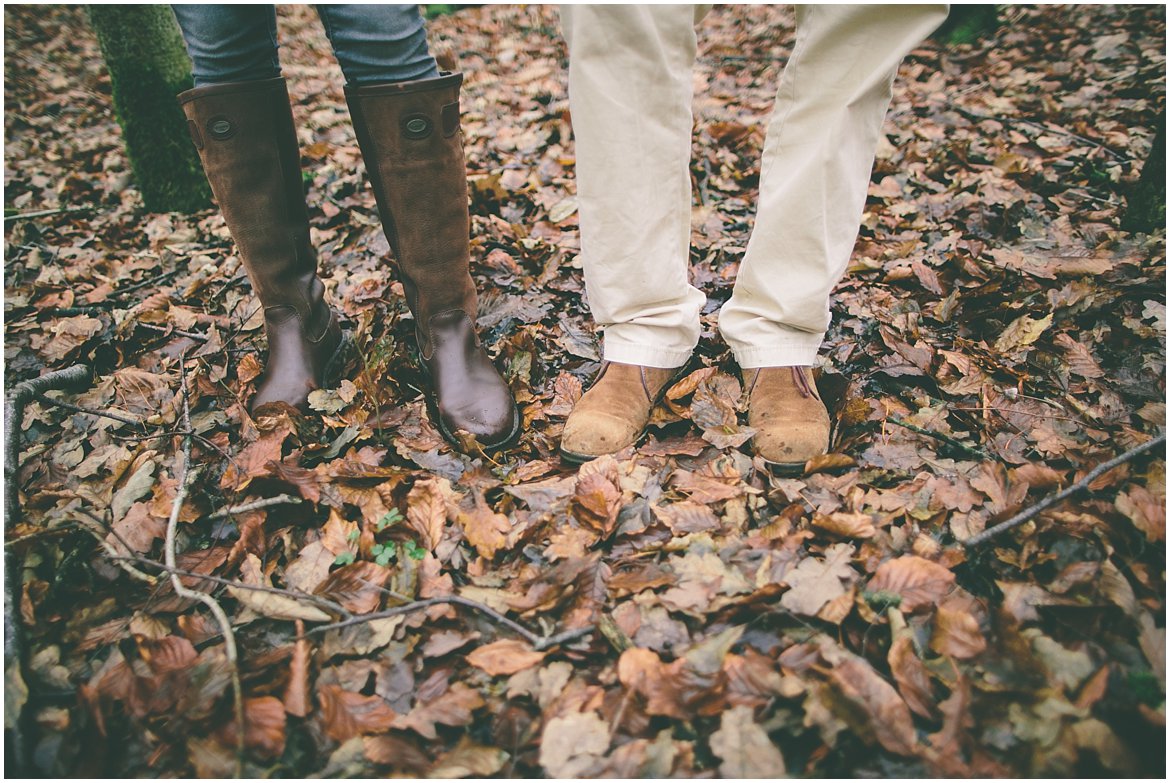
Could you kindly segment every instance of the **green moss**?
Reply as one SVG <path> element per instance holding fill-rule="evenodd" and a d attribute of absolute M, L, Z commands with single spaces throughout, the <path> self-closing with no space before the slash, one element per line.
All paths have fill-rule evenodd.
<path fill-rule="evenodd" d="M 104 5 L 89 7 L 89 13 L 110 74 L 114 106 L 135 180 L 148 211 L 195 211 L 210 205 L 210 192 L 186 127 L 186 120 L 175 96 L 193 85 L 190 64 L 173 14 L 167 5 Z"/>

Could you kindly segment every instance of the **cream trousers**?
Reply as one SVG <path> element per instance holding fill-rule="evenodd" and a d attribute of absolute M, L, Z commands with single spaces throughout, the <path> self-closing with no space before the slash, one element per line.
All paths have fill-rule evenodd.
<path fill-rule="evenodd" d="M 655 367 L 676 367 L 686 362 L 698 341 L 704 294 L 688 282 L 691 194 L 689 168 L 692 132 L 692 72 L 697 46 L 695 26 L 711 6 L 625 5 L 564 5 L 560 11 L 569 53 L 569 95 L 577 157 L 576 174 L 586 292 L 595 321 L 603 331 L 606 360 Z M 893 80 L 902 58 L 946 17 L 947 5 L 797 5 L 797 42 L 782 75 L 763 150 L 757 215 L 732 296 L 719 313 L 719 328 L 742 368 L 812 364 L 830 321 L 829 293 L 844 272 L 857 236 L 882 122 L 891 98 Z"/>

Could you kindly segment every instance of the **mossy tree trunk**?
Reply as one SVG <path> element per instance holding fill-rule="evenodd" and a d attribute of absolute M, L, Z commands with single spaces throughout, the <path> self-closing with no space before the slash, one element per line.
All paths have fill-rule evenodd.
<path fill-rule="evenodd" d="M 91 5 L 88 9 L 110 76 L 115 109 L 134 176 L 148 211 L 195 211 L 211 204 L 209 189 L 187 130 L 185 118 L 176 101 L 176 94 L 193 86 L 190 64 L 178 26 L 169 5 Z"/>
<path fill-rule="evenodd" d="M 1139 179 L 1127 195 L 1125 212 L 1121 225 L 1125 230 L 1150 233 L 1165 225 L 1166 219 L 1166 123 L 1164 108 L 1155 122 L 1155 135 L 1151 150 L 1142 168 Z"/>

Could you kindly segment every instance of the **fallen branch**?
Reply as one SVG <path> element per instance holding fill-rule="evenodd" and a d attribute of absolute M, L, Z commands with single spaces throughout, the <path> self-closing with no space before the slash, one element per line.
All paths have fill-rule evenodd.
<path fill-rule="evenodd" d="M 1138 456 L 1165 443 L 1165 433 L 1137 446 L 1110 460 L 1099 465 L 1088 473 L 1080 480 L 1061 491 L 1044 499 L 1025 509 L 1013 517 L 986 530 L 965 542 L 966 549 L 976 547 L 997 536 L 1024 523 L 1043 511 L 1086 488 L 1096 479 L 1110 470 L 1133 459 Z"/>
<path fill-rule="evenodd" d="M 78 364 L 62 370 L 52 372 L 18 384 L 10 391 L 6 399 L 4 428 L 5 442 L 4 484 L 5 494 L 5 526 L 8 530 L 18 521 L 20 510 L 16 484 L 20 451 L 20 438 L 24 409 L 29 401 L 43 392 L 77 386 L 89 380 L 91 371 L 87 366 Z"/>
<path fill-rule="evenodd" d="M 232 682 L 237 732 L 236 777 L 242 777 L 243 767 L 245 728 L 245 715 L 236 641 L 230 621 L 222 607 L 215 598 L 203 592 L 187 588 L 173 571 L 176 567 L 176 535 L 179 515 L 193 476 L 198 471 L 191 468 L 192 439 L 189 434 L 182 437 L 182 445 L 176 470 L 178 485 L 170 516 L 167 524 L 165 540 L 165 562 L 171 573 L 172 586 L 179 596 L 200 602 L 210 610 L 218 625 L 224 638 L 225 653 L 229 667 Z M 180 360 L 183 397 L 182 417 L 183 427 L 186 432 L 191 432 L 189 394 L 185 366 L 185 354 Z"/>
<path fill-rule="evenodd" d="M 5 399 L 4 442 L 4 523 L 6 532 L 16 525 L 20 516 L 18 477 L 21 445 L 21 430 L 25 406 L 37 394 L 44 391 L 75 386 L 88 381 L 91 369 L 84 365 L 76 365 L 17 384 Z M 21 569 L 10 548 L 5 547 L 4 612 L 4 655 L 6 678 L 10 669 L 15 669 L 24 681 L 24 648 L 16 598 L 21 576 Z M 13 704 L 16 718 L 6 742 L 10 755 L 11 769 L 20 770 L 28 769 L 29 752 L 25 710 Z"/>

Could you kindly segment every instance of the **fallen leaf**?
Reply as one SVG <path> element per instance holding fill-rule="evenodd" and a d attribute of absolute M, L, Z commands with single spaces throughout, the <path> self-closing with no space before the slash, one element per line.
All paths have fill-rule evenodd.
<path fill-rule="evenodd" d="M 721 717 L 720 728 L 711 735 L 710 744 L 712 752 L 722 760 L 718 770 L 723 778 L 775 779 L 787 776 L 784 761 L 779 750 L 768 737 L 767 733 L 754 721 L 752 708 L 738 705 L 724 712 Z"/>
<path fill-rule="evenodd" d="M 493 676 L 510 675 L 539 663 L 545 657 L 546 653 L 533 650 L 528 643 L 517 640 L 505 639 L 478 648 L 466 656 L 469 663 Z"/>
<path fill-rule="evenodd" d="M 905 612 L 912 612 L 920 608 L 935 605 L 952 589 L 956 575 L 943 566 L 916 556 L 910 555 L 883 562 L 868 583 L 867 589 L 871 592 L 895 593 L 901 597 L 900 609 Z"/>

